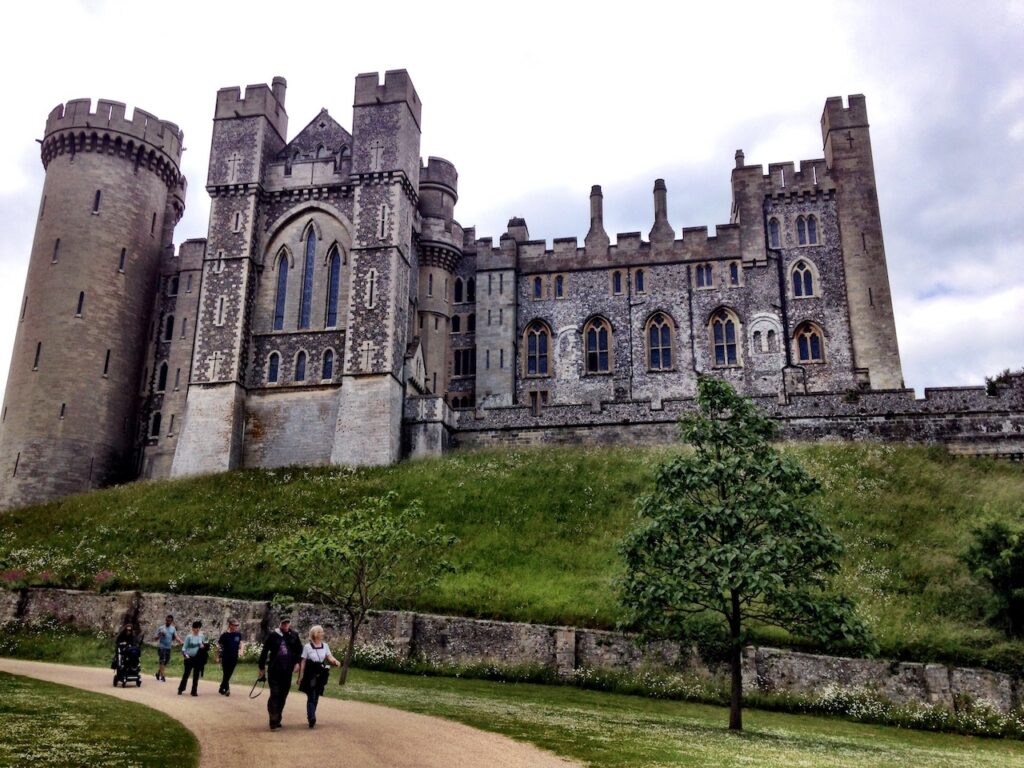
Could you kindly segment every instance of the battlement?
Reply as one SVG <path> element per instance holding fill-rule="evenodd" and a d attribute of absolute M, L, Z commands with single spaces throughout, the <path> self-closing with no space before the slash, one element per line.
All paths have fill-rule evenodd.
<path fill-rule="evenodd" d="M 443 158 L 430 156 L 426 165 L 421 167 L 420 180 L 420 188 L 439 188 L 453 196 L 457 201 L 458 174 L 454 164 Z"/>
<path fill-rule="evenodd" d="M 259 116 L 265 117 L 284 140 L 287 133 L 288 117 L 285 108 L 286 81 L 283 77 L 275 76 L 271 86 L 264 84 L 251 84 L 246 86 L 244 95 L 239 86 L 223 88 L 218 91 L 216 99 L 215 120 Z"/>
<path fill-rule="evenodd" d="M 866 108 L 866 99 L 861 93 L 847 96 L 848 105 L 844 105 L 842 97 L 835 96 L 826 99 L 821 121 L 823 140 L 827 139 L 830 130 L 837 130 L 868 126 L 868 120 Z"/>
<path fill-rule="evenodd" d="M 104 131 L 121 134 L 144 142 L 163 152 L 177 167 L 180 162 L 182 150 L 183 132 L 175 123 L 163 120 L 139 108 L 135 108 L 129 121 L 126 116 L 126 105 L 120 102 L 103 99 L 98 100 L 96 110 L 92 110 L 91 99 L 75 99 L 56 106 L 49 114 L 46 123 L 45 136 L 72 130 Z"/>
<path fill-rule="evenodd" d="M 405 102 L 409 108 L 418 127 L 421 122 L 422 105 L 407 71 L 402 69 L 386 71 L 383 85 L 380 84 L 379 73 L 363 73 L 356 77 L 354 107 Z"/>
<path fill-rule="evenodd" d="M 824 158 L 800 160 L 799 164 L 792 161 L 770 163 L 766 172 L 761 164 L 745 165 L 737 165 L 733 172 L 734 183 L 737 179 L 744 179 L 756 189 L 759 182 L 765 196 L 784 196 L 829 193 L 835 190 L 835 181 Z"/>

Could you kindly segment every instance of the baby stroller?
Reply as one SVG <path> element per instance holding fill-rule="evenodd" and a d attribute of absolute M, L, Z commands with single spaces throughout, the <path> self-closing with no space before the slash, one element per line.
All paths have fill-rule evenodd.
<path fill-rule="evenodd" d="M 137 688 L 142 684 L 140 655 L 141 651 L 138 646 L 130 643 L 123 642 L 118 644 L 115 659 L 115 674 L 113 680 L 114 687 L 120 684 L 123 689 L 130 682 L 134 681 Z"/>

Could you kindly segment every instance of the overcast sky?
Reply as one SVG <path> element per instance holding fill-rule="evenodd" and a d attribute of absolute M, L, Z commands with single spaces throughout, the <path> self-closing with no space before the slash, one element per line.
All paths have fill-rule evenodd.
<path fill-rule="evenodd" d="M 37 146 L 49 110 L 69 98 L 111 98 L 179 123 L 185 133 L 183 168 L 191 187 L 175 241 L 206 236 L 209 201 L 204 188 L 216 89 L 287 77 L 291 137 L 324 107 L 350 129 L 354 75 L 361 72 L 408 69 L 423 103 L 423 153 L 453 160 L 460 174 L 457 218 L 482 236 L 500 236 L 510 216 L 525 216 L 534 239 L 586 235 L 590 184 L 603 184 L 608 233 L 651 229 L 653 179 L 667 179 L 670 220 L 675 229 L 728 222 L 733 152 L 743 147 L 748 165 L 822 157 L 819 118 L 827 96 L 866 94 L 898 336 L 908 387 L 980 384 L 985 376 L 1024 365 L 1024 2 L 993 2 L 701 3 L 628 2 L 392 3 L 54 2 L 12 5 L 6 10 L 0 61 L 6 74 L 0 148 L 0 383 L 5 383 L 44 175 Z"/>

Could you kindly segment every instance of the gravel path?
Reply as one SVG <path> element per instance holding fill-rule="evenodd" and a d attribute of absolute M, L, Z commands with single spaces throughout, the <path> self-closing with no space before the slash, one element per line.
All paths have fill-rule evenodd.
<path fill-rule="evenodd" d="M 364 703 L 324 698 L 318 704 L 317 727 L 310 731 L 305 722 L 305 695 L 293 688 L 285 708 L 283 729 L 270 732 L 266 709 L 267 692 L 254 701 L 247 698 L 250 683 L 234 684 L 231 698 L 219 696 L 215 682 L 201 680 L 198 697 L 176 696 L 176 679 L 161 684 L 150 676 L 140 688 L 113 688 L 110 670 L 0 658 L 0 671 L 46 680 L 145 704 L 177 719 L 195 734 L 201 747 L 201 768 L 264 768 L 299 765 L 327 766 L 342 765 L 354 768 L 470 768 L 570 768 L 576 765 L 529 745 L 454 722 Z"/>

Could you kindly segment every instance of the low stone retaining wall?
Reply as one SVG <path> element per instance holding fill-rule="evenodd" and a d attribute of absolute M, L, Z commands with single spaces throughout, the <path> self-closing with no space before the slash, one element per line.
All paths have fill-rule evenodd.
<path fill-rule="evenodd" d="M 359 645 L 387 647 L 402 659 L 416 653 L 432 663 L 459 665 L 486 663 L 510 666 L 543 666 L 567 675 L 579 668 L 600 668 L 633 671 L 643 668 L 685 670 L 709 677 L 721 676 L 724 670 L 706 664 L 691 650 L 669 642 L 641 645 L 629 634 L 588 629 L 481 620 L 407 612 L 374 612 L 360 630 Z M 744 688 L 773 693 L 819 693 L 828 688 L 874 691 L 897 704 L 924 703 L 954 708 L 958 699 L 985 700 L 1004 713 L 1020 704 L 1020 682 L 1008 674 L 940 665 L 833 657 L 769 648 L 750 648 L 744 653 Z M 36 587 L 18 592 L 0 590 L 0 625 L 52 618 L 83 628 L 113 632 L 129 620 L 139 625 L 149 641 L 167 614 L 173 614 L 180 628 L 199 618 L 212 632 L 224 627 L 229 616 L 239 617 L 245 641 L 261 641 L 269 628 L 277 626 L 279 614 L 269 602 L 138 592 L 104 594 Z M 302 603 L 291 608 L 292 623 L 301 633 L 314 624 L 322 624 L 331 636 L 338 637 L 348 625 L 344 617 L 315 605 Z"/>

